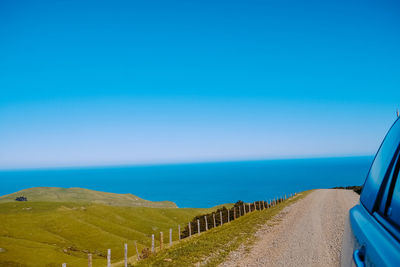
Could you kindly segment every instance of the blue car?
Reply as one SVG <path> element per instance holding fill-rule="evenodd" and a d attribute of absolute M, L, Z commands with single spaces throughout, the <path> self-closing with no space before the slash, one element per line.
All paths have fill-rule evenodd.
<path fill-rule="evenodd" d="M 360 203 L 351 209 L 349 213 L 349 221 L 345 230 L 341 261 L 341 266 L 400 266 L 400 179 L 399 175 L 400 163 L 400 119 L 397 119 L 387 134 L 378 151 L 372 164 L 363 187 L 360 197 Z"/>

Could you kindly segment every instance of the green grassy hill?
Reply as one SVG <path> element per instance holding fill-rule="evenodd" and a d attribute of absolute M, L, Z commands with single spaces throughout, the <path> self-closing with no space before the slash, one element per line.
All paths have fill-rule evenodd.
<path fill-rule="evenodd" d="M 132 256 L 134 245 L 134 240 L 137 240 L 140 252 L 144 247 L 151 247 L 151 234 L 156 234 L 156 244 L 158 244 L 159 231 L 163 231 L 167 240 L 169 228 L 173 228 L 173 239 L 178 240 L 177 228 L 179 223 L 182 227 L 197 214 L 208 212 L 213 209 L 166 208 L 131 207 L 115 206 L 89 203 L 58 202 L 12 202 L 0 203 L 0 266 L 60 266 L 64 262 L 68 263 L 67 267 L 76 266 L 87 266 L 87 253 L 93 253 L 93 266 L 106 266 L 106 252 L 108 248 L 112 249 L 112 261 L 117 262 L 123 259 L 123 244 L 127 242 Z"/>
<path fill-rule="evenodd" d="M 142 199 L 131 194 L 119 194 L 103 192 L 80 188 L 69 188 L 47 187 L 37 187 L 23 190 L 7 195 L 0 197 L 0 203 L 11 202 L 15 202 L 15 198 L 21 196 L 26 196 L 29 202 L 71 202 L 88 203 L 101 204 L 115 206 L 135 206 L 146 207 L 169 208 L 175 208 L 177 207 L 175 203 L 168 201 L 154 202 Z"/>

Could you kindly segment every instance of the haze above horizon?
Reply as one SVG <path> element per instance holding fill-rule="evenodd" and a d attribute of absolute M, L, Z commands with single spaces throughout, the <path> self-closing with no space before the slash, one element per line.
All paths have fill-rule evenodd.
<path fill-rule="evenodd" d="M 103 165 L 142 164 L 259 159 L 371 155 L 375 153 L 386 132 L 395 119 L 395 113 L 400 97 L 400 3 L 393 1 L 350 1 L 209 1 L 147 1 L 143 2 L 119 1 L 44 1 L 28 2 L 1 1 L 0 6 L 0 169 Z"/>

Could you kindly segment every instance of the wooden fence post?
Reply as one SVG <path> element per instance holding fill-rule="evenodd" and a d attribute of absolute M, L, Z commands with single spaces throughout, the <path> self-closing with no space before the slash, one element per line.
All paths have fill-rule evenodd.
<path fill-rule="evenodd" d="M 224 225 L 223 224 L 222 211 L 220 211 L 220 223 L 221 221 L 220 225 Z"/>
<path fill-rule="evenodd" d="M 208 227 L 207 216 L 204 216 L 205 220 L 205 227 L 206 231 L 208 231 Z"/>
<path fill-rule="evenodd" d="M 152 245 L 151 252 L 154 253 L 155 251 L 155 245 L 154 234 L 152 234 Z"/>
<path fill-rule="evenodd" d="M 163 248 L 163 232 L 160 232 L 160 250 L 164 249 Z"/>
<path fill-rule="evenodd" d="M 128 245 L 126 242 L 124 245 L 124 263 L 125 263 L 124 267 L 127 267 L 128 265 Z"/>
<path fill-rule="evenodd" d="M 92 255 L 90 252 L 88 255 L 88 267 L 92 267 Z"/>
<path fill-rule="evenodd" d="M 236 207 L 234 207 L 234 220 L 236 220 Z"/>
<path fill-rule="evenodd" d="M 251 212 L 251 204 L 249 203 L 248 202 L 249 212 Z"/>
<path fill-rule="evenodd" d="M 107 267 L 111 267 L 111 249 L 108 249 L 107 252 Z"/>
<path fill-rule="evenodd" d="M 230 210 L 228 208 L 227 212 L 228 210 L 228 224 L 230 221 Z"/>
<path fill-rule="evenodd" d="M 179 234 L 178 239 L 181 240 L 181 232 L 180 225 L 178 225 L 178 236 Z"/>
<path fill-rule="evenodd" d="M 245 203 L 243 203 L 243 208 L 244 212 L 243 215 L 246 215 L 246 210 Z"/>
<path fill-rule="evenodd" d="M 135 240 L 135 246 L 137 257 L 137 261 L 141 260 L 140 259 L 139 253 L 138 250 L 137 243 Z"/>
<path fill-rule="evenodd" d="M 213 218 L 214 227 L 215 229 L 216 225 L 215 213 L 213 213 Z"/>
<path fill-rule="evenodd" d="M 189 237 L 191 237 L 191 222 L 188 223 Z"/>
<path fill-rule="evenodd" d="M 172 228 L 170 228 L 169 231 L 169 245 L 172 246 Z"/>
<path fill-rule="evenodd" d="M 253 203 L 254 207 L 254 211 L 258 210 L 257 209 L 256 204 L 256 202 Z"/>
<path fill-rule="evenodd" d="M 197 221 L 198 233 L 199 235 L 201 231 L 200 230 L 200 221 L 198 218 Z"/>

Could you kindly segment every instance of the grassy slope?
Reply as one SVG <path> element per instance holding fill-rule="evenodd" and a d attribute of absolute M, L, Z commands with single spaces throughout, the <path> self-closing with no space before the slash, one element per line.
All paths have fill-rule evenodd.
<path fill-rule="evenodd" d="M 69 266 L 87 266 L 87 255 L 89 251 L 94 254 L 93 259 L 94 266 L 105 266 L 106 262 L 105 254 L 108 248 L 112 248 L 112 262 L 117 262 L 123 259 L 123 243 L 127 242 L 132 254 L 135 239 L 138 243 L 139 249 L 151 246 L 151 234 L 157 234 L 162 230 L 167 237 L 168 229 L 172 227 L 174 232 L 173 239 L 177 240 L 177 225 L 186 223 L 197 214 L 208 212 L 213 209 L 167 208 L 128 207 L 102 205 L 98 204 L 62 202 L 15 202 L 0 203 L 0 249 L 0 266 L 60 266 L 62 262 L 67 262 Z"/>
<path fill-rule="evenodd" d="M 272 208 L 261 211 L 256 211 L 220 227 L 215 228 L 198 236 L 196 235 L 192 237 L 175 244 L 172 248 L 166 249 L 147 259 L 135 264 L 134 266 L 194 266 L 198 263 L 201 263 L 201 266 L 215 266 L 224 261 L 231 251 L 235 250 L 243 243 L 248 244 L 254 241 L 254 234 L 260 226 L 266 223 L 266 221 L 281 211 L 284 207 L 305 196 L 309 192 L 305 192 Z M 169 259 L 172 261 L 166 261 L 163 259 Z"/>
<path fill-rule="evenodd" d="M 142 199 L 131 194 L 119 194 L 103 192 L 80 188 L 69 188 L 47 187 L 37 187 L 23 190 L 7 195 L 0 197 L 0 203 L 9 202 L 14 202 L 16 197 L 23 196 L 27 197 L 29 202 L 73 202 L 92 203 L 116 206 L 138 206 L 147 207 L 170 208 L 176 208 L 176 204 L 172 202 L 168 201 L 154 202 Z"/>

